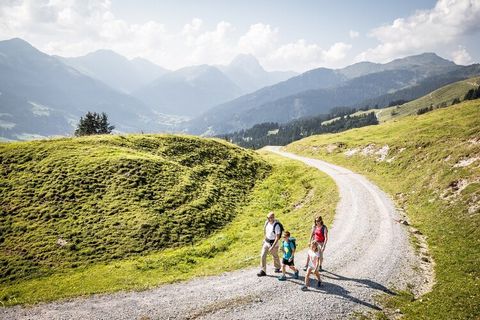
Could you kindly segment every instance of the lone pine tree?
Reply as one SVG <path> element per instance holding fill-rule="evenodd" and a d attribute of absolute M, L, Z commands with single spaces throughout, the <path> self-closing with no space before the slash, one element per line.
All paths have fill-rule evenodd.
<path fill-rule="evenodd" d="M 115 127 L 109 124 L 106 113 L 86 112 L 88 113 L 83 118 L 82 116 L 80 120 L 76 130 L 75 131 L 75 136 L 80 136 L 100 134 L 109 134 Z"/>

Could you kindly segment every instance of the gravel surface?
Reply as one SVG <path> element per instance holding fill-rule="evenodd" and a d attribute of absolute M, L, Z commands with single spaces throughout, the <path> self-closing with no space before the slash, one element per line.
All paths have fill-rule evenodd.
<path fill-rule="evenodd" d="M 392 294 L 391 288 L 405 289 L 407 283 L 416 284 L 425 282 L 424 277 L 416 271 L 420 262 L 409 243 L 407 227 L 397 222 L 399 217 L 392 202 L 388 196 L 365 178 L 346 169 L 322 161 L 297 156 L 279 151 L 279 147 L 268 147 L 270 151 L 302 161 L 323 171 L 332 177 L 338 185 L 341 199 L 338 205 L 333 225 L 329 229 L 329 240 L 324 256 L 322 277 L 323 285 L 305 292 L 301 291 L 304 272 L 300 271 L 300 279 L 294 280 L 290 275 L 286 282 L 279 282 L 270 265 L 267 269 L 268 277 L 256 277 L 258 267 L 223 274 L 219 276 L 203 277 L 180 283 L 161 286 L 155 289 L 141 292 L 126 292 L 88 297 L 24 307 L 19 306 L 0 309 L 0 318 L 7 319 L 273 319 L 336 319 L 345 318 L 355 312 L 367 312 L 381 309 L 373 298 L 381 294 Z M 296 254 L 296 266 L 303 266 L 306 258 L 306 250 Z M 258 249 L 260 255 L 261 243 L 260 238 Z"/>

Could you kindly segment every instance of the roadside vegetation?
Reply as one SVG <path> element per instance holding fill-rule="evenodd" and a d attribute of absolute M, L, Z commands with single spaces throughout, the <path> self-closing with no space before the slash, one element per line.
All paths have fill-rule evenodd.
<path fill-rule="evenodd" d="M 131 289 L 142 290 L 161 284 L 257 265 L 266 212 L 274 210 L 281 221 L 299 240 L 300 246 L 305 246 L 312 217 L 320 212 L 331 222 L 338 197 L 334 183 L 327 176 L 312 168 L 267 153 L 257 154 L 221 141 L 182 136 L 134 135 L 130 136 L 102 136 L 0 145 L 2 168 L 2 197 L 0 258 L 3 277 L 0 286 L 0 301 L 5 305 L 32 303 L 82 295 Z"/>
<path fill-rule="evenodd" d="M 465 102 L 416 116 L 405 117 L 397 121 L 348 131 L 343 133 L 313 136 L 293 143 L 286 147 L 287 151 L 332 162 L 344 166 L 367 176 L 393 197 L 397 205 L 405 210 L 415 228 L 426 236 L 431 256 L 435 264 L 436 282 L 431 292 L 416 298 L 412 293 L 404 292 L 387 302 L 387 306 L 401 311 L 407 319 L 478 319 L 480 315 L 480 167 L 480 99 Z"/>

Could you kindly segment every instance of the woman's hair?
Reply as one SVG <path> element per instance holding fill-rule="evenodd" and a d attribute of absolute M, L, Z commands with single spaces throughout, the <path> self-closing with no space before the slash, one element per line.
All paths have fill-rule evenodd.
<path fill-rule="evenodd" d="M 322 216 L 317 216 L 314 221 L 315 225 L 316 223 L 317 222 L 321 222 L 322 226 L 324 224 Z"/>

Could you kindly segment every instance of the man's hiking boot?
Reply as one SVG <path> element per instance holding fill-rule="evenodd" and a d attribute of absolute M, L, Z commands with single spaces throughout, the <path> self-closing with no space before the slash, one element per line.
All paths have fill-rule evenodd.
<path fill-rule="evenodd" d="M 320 288 L 322 283 L 323 282 L 319 281 L 317 283 L 317 288 Z"/>
<path fill-rule="evenodd" d="M 280 273 L 283 272 L 279 269 L 275 269 L 274 272 L 276 273 Z"/>
<path fill-rule="evenodd" d="M 302 292 L 303 291 L 307 291 L 308 289 L 308 287 L 304 285 L 301 287 Z"/>
<path fill-rule="evenodd" d="M 297 279 L 299 279 L 299 270 L 296 270 L 294 274 L 294 278 Z"/>
<path fill-rule="evenodd" d="M 278 280 L 281 281 L 286 281 L 286 279 L 287 279 L 285 275 L 283 275 L 279 277 Z"/>
<path fill-rule="evenodd" d="M 258 273 L 257 274 L 258 277 L 266 276 L 266 272 L 262 270 Z"/>

